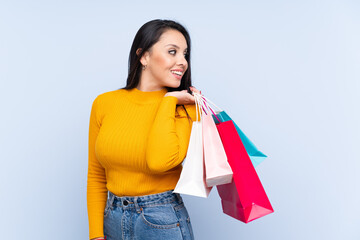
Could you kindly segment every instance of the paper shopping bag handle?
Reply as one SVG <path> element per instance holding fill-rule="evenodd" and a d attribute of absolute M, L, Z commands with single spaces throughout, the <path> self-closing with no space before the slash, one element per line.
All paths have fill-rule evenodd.
<path fill-rule="evenodd" d="M 195 99 L 199 102 L 199 106 L 200 104 L 202 108 L 205 113 L 206 114 L 207 114 L 206 110 L 203 108 L 209 109 L 216 118 L 220 124 L 222 122 L 217 116 L 215 112 L 213 111 L 212 107 L 209 107 L 211 106 L 207 104 L 206 99 L 203 95 L 196 93 L 194 93 L 194 95 Z M 212 105 L 214 105 L 218 108 L 215 104 Z M 200 109 L 199 110 L 200 112 Z"/>

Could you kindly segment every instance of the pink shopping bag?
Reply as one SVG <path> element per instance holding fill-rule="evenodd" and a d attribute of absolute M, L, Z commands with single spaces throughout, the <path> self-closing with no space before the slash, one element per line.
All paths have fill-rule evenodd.
<path fill-rule="evenodd" d="M 233 182 L 228 184 L 217 185 L 217 189 L 222 203 L 222 208 L 224 213 L 241 221 L 247 223 L 261 217 L 274 212 L 269 200 L 247 152 L 237 132 L 233 120 L 217 123 L 216 126 L 220 136 L 230 165 L 233 172 Z"/>
<path fill-rule="evenodd" d="M 204 161 L 205 167 L 206 183 L 208 187 L 223 184 L 232 183 L 233 172 L 228 162 L 226 154 L 220 137 L 211 113 L 212 109 L 204 102 L 200 100 L 200 104 L 202 107 L 202 131 L 203 141 Z"/>

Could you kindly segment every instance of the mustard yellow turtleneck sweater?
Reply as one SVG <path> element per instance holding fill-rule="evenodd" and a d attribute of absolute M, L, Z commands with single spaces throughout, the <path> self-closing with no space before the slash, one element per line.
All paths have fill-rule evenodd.
<path fill-rule="evenodd" d="M 164 89 L 147 93 L 134 88 L 130 90 L 122 89 L 106 92 L 97 96 L 93 102 L 90 115 L 88 151 L 87 201 L 90 238 L 103 237 L 103 216 L 106 203 L 108 190 L 119 196 L 137 196 L 153 194 L 174 189 L 179 178 L 182 168 L 181 164 L 186 155 L 191 131 L 192 123 L 195 119 L 195 105 L 184 105 L 192 119 L 188 119 L 183 108 L 177 105 L 177 98 L 173 96 L 164 96 L 168 90 Z"/>

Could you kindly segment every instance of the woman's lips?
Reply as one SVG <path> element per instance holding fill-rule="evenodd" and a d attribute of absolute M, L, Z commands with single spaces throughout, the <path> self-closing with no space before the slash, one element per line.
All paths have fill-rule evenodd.
<path fill-rule="evenodd" d="M 179 79 L 179 80 L 183 77 L 181 76 L 180 76 L 171 72 L 173 76 L 174 74 L 175 78 Z"/>

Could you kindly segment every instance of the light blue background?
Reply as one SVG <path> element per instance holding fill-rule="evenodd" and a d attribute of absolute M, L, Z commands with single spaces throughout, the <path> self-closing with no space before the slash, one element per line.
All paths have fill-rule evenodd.
<path fill-rule="evenodd" d="M 360 208 L 359 177 L 360 115 L 359 111 L 360 93 L 360 1 L 337 0 L 267 1 L 132 1 L 37 1 L 18 1 L 2 0 L 0 4 L 0 142 L 1 146 L 0 187 L 0 235 L 2 239 L 88 239 L 86 198 L 88 121 L 92 102 L 98 94 L 123 87 L 126 81 L 128 55 L 135 33 L 145 22 L 157 18 L 169 18 L 180 22 L 188 29 L 192 38 L 193 84 L 205 95 L 227 111 L 260 150 L 270 157 L 257 167 L 260 179 L 276 212 L 246 225 L 222 213 L 219 197 L 214 188 L 208 199 L 184 196 L 197 240 L 238 239 L 254 240 L 263 239 L 285 240 L 322 239 L 360 239 Z"/>

